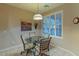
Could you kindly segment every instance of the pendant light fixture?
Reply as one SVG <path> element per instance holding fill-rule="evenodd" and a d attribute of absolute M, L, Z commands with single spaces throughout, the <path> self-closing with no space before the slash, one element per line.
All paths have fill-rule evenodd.
<path fill-rule="evenodd" d="M 38 2 L 37 9 L 37 13 L 33 16 L 33 20 L 42 20 L 43 18 L 43 17 L 40 13 L 39 7 L 39 3 Z"/>

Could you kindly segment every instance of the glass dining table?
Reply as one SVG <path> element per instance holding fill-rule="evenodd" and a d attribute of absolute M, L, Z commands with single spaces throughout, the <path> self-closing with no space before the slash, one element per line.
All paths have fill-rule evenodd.
<path fill-rule="evenodd" d="M 24 40 L 31 44 L 33 44 L 33 46 L 39 46 L 40 44 L 40 40 L 43 40 L 45 38 L 42 36 L 34 36 L 30 37 Z M 36 53 L 35 47 L 33 50 L 32 48 L 32 52 L 34 56 Z"/>
<path fill-rule="evenodd" d="M 33 37 L 26 38 L 25 41 L 28 41 L 26 42 L 31 43 L 38 42 L 44 38 L 43 36 L 31 36 Z"/>

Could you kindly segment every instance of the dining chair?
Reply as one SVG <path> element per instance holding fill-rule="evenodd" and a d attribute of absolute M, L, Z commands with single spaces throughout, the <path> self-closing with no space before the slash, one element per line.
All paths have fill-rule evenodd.
<path fill-rule="evenodd" d="M 23 46 L 23 50 L 25 51 L 21 51 L 21 56 L 22 54 L 22 53 L 26 53 L 27 56 L 29 52 L 32 52 L 33 55 L 35 55 L 35 50 L 34 52 L 35 46 L 33 43 L 26 43 L 22 36 L 22 34 L 20 37 L 22 41 Z"/>
<path fill-rule="evenodd" d="M 42 56 L 48 56 L 47 51 L 48 53 L 49 49 L 51 37 L 47 39 L 41 39 L 40 42 L 39 50 L 36 51 L 39 51 L 39 55 Z"/>

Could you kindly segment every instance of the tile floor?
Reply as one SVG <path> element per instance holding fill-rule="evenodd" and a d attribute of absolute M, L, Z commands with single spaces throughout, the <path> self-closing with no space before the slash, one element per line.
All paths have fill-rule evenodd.
<path fill-rule="evenodd" d="M 53 56 L 75 56 L 75 54 L 69 52 L 64 50 L 64 49 L 57 47 L 50 49 L 50 52 L 49 50 L 48 55 Z M 19 53 L 13 53 L 15 54 L 10 54 L 10 56 L 21 56 L 25 56 L 25 53 L 22 55 Z M 28 56 L 31 56 L 29 53 Z"/>

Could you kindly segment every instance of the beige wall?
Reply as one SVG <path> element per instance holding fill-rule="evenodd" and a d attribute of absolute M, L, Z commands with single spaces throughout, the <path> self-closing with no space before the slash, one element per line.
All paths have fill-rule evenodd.
<path fill-rule="evenodd" d="M 64 47 L 64 48 L 69 50 L 78 55 L 79 55 L 79 24 L 73 24 L 73 19 L 75 16 L 79 16 L 79 4 L 65 4 L 49 11 L 44 13 L 44 15 L 48 15 L 54 12 L 61 11 L 62 9 L 63 13 L 63 39 L 58 39 L 60 40 L 62 44 L 60 46 Z"/>
<path fill-rule="evenodd" d="M 0 4 L 0 30 L 2 30 L 8 28 L 8 21 L 9 23 L 8 19 L 9 20 L 12 22 L 13 26 L 17 26 L 15 25 L 18 24 L 16 19 L 21 20 L 28 21 L 26 20 L 31 21 L 32 21 L 32 19 L 33 13 L 29 11 L 24 10 L 14 7 L 10 6 L 6 4 Z"/>
<path fill-rule="evenodd" d="M 20 28 L 21 28 L 20 24 L 21 26 L 20 22 L 23 21 L 27 21 L 36 23 L 35 22 L 35 21 L 32 20 L 33 14 L 33 12 L 32 12 L 18 8 L 5 4 L 0 4 L 0 51 L 3 51 L 14 47 L 15 49 L 17 45 L 17 47 L 21 44 L 22 44 L 20 37 L 20 34 L 22 34 Z M 24 35 L 27 35 L 24 37 L 27 37 L 29 33 L 27 32 L 26 31 Z M 39 23 L 38 27 L 39 26 L 40 26 L 40 23 L 41 22 L 36 22 Z M 41 32 L 37 31 L 40 32 L 36 34 L 37 36 L 37 34 L 40 35 L 39 33 Z M 32 31 L 34 31 L 33 29 Z M 33 27 L 33 26 L 32 25 L 32 27 Z M 40 28 L 38 28 L 38 29 L 39 29 Z"/>
<path fill-rule="evenodd" d="M 30 20 L 28 21 L 32 20 L 33 13 L 28 11 L 23 10 L 21 9 L 6 5 L 7 4 L 0 4 L 0 50 L 8 48 L 14 46 L 21 44 L 20 43 L 19 39 L 16 39 L 15 36 L 17 35 L 13 34 L 12 30 L 11 32 L 8 32 L 10 29 L 15 28 L 20 26 L 20 20 L 24 20 L 25 21 Z M 51 13 L 63 10 L 63 15 L 64 13 L 63 20 L 63 30 L 64 34 L 63 35 L 63 39 L 58 39 L 60 40 L 62 44 L 59 46 L 61 46 L 73 52 L 78 55 L 79 55 L 79 24 L 73 24 L 72 19 L 73 21 L 74 16 L 79 16 L 79 4 L 65 4 L 61 6 L 49 11 L 43 14 L 46 15 L 47 15 Z M 13 30 L 15 34 L 18 30 L 20 29 L 16 30 Z M 4 33 L 8 33 L 9 34 L 4 34 Z M 11 34 L 11 38 L 10 36 Z"/>
<path fill-rule="evenodd" d="M 0 50 L 2 50 L 16 46 L 20 44 L 21 44 L 20 40 L 19 36 L 20 38 L 19 33 L 20 35 L 20 22 L 21 20 L 25 21 L 29 21 L 32 22 L 32 19 L 33 13 L 29 11 L 20 9 L 20 8 L 13 7 L 6 4 L 0 4 Z"/>

